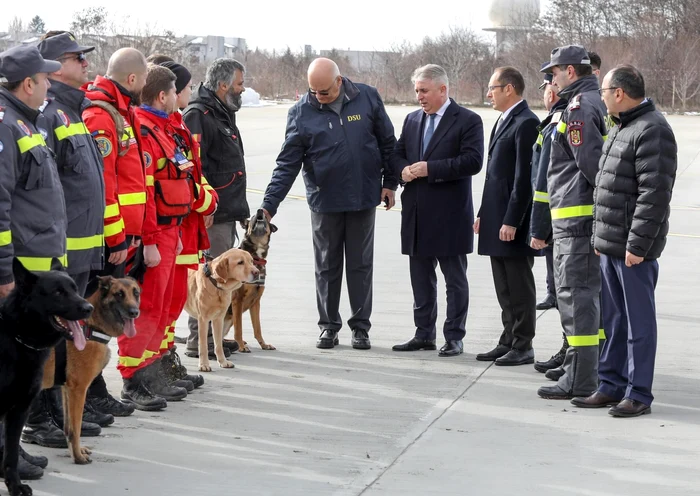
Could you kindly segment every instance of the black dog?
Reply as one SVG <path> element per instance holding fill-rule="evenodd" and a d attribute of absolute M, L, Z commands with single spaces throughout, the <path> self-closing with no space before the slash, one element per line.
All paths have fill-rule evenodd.
<path fill-rule="evenodd" d="M 0 304 L 0 419 L 4 418 L 5 439 L 4 456 L 2 463 L 6 485 L 11 496 L 23 496 L 32 494 L 31 488 L 21 483 L 17 470 L 20 436 L 27 418 L 29 406 L 40 391 L 44 366 L 52 348 L 64 338 L 71 339 L 79 350 L 85 348 L 86 340 L 78 320 L 85 319 L 91 315 L 93 307 L 78 294 L 77 286 L 62 268 L 58 259 L 52 259 L 52 271 L 35 274 L 29 271 L 15 258 L 13 264 L 15 287 Z"/>

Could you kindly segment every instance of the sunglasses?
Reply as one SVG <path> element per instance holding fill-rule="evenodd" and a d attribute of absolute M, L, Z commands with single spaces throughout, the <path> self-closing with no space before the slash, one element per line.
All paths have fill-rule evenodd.
<path fill-rule="evenodd" d="M 71 60 L 74 59 L 81 63 L 85 61 L 86 57 L 85 53 L 80 53 L 66 57 L 64 57 L 57 59 L 58 61 L 63 62 L 67 60 Z"/>
<path fill-rule="evenodd" d="M 317 91 L 310 88 L 308 90 L 309 93 L 314 96 L 320 95 L 323 96 L 329 96 L 330 92 L 335 85 L 336 83 L 335 81 L 328 89 L 324 90 Z"/>

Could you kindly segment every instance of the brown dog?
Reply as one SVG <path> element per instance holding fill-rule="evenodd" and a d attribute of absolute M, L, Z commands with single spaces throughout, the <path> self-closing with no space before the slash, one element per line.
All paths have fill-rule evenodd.
<path fill-rule="evenodd" d="M 90 284 L 87 293 L 91 294 L 91 288 L 96 290 L 85 299 L 93 305 L 94 311 L 84 327 L 87 342 L 83 351 L 78 351 L 72 343 L 66 343 L 67 360 L 66 381 L 63 387 L 64 430 L 72 457 L 76 464 L 91 464 L 90 449 L 80 446 L 80 441 L 82 417 L 87 391 L 94 378 L 103 370 L 109 361 L 110 351 L 107 342 L 123 334 L 132 338 L 136 333 L 134 319 L 139 316 L 140 289 L 136 281 L 130 278 L 117 279 L 107 276 L 95 278 Z M 55 351 L 52 351 L 50 357 L 45 366 L 42 387 L 46 389 L 54 386 L 55 376 Z"/>
<path fill-rule="evenodd" d="M 253 258 L 253 262 L 259 271 L 259 279 L 252 284 L 243 285 L 233 293 L 230 312 L 227 312 L 224 324 L 224 328 L 227 334 L 233 324 L 234 330 L 234 337 L 238 344 L 240 352 L 251 352 L 243 338 L 243 332 L 242 317 L 244 312 L 249 311 L 255 338 L 263 350 L 276 350 L 274 346 L 266 343 L 262 335 L 260 317 L 261 299 L 265 289 L 266 263 L 271 234 L 277 231 L 277 227 L 267 221 L 263 210 L 259 209 L 249 220 L 243 221 L 246 232 L 239 248 L 248 252 Z"/>
<path fill-rule="evenodd" d="M 248 252 L 234 248 L 225 252 L 211 261 L 203 265 L 196 271 L 190 270 L 188 274 L 188 295 L 185 310 L 189 315 L 198 320 L 199 371 L 209 372 L 212 370 L 209 363 L 208 354 L 207 333 L 211 321 L 215 352 L 220 368 L 233 368 L 233 363 L 225 359 L 223 348 L 223 339 L 224 319 L 228 309 L 231 304 L 232 292 L 240 288 L 242 284 L 252 282 L 258 277 L 259 271 L 253 264 L 253 258 Z"/>

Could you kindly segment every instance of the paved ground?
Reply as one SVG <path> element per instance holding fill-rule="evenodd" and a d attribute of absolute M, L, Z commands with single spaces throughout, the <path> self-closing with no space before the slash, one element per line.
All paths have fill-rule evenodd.
<path fill-rule="evenodd" d="M 95 449 L 92 466 L 73 466 L 66 450 L 28 449 L 51 457 L 45 478 L 32 484 L 37 495 L 183 495 L 224 493 L 242 495 L 370 495 L 491 494 L 611 496 L 626 495 L 700 495 L 700 362 L 684 351 L 695 349 L 700 329 L 699 283 L 700 203 L 696 194 L 700 187 L 700 119 L 674 116 L 671 122 L 681 146 L 669 242 L 661 262 L 661 273 L 657 291 L 659 334 L 653 415 L 631 420 L 613 419 L 602 411 L 582 411 L 565 402 L 539 400 L 534 391 L 546 380 L 530 366 L 503 369 L 475 361 L 475 354 L 493 347 L 501 328 L 488 259 L 474 255 L 469 256 L 470 309 L 464 355 L 455 359 L 439 359 L 434 351 L 405 355 L 391 352 L 391 346 L 413 336 L 412 305 L 407 258 L 399 253 L 399 211 L 377 212 L 375 288 L 371 352 L 351 350 L 347 327 L 341 331 L 341 347 L 325 352 L 313 347 L 318 333 L 308 208 L 302 197 L 285 201 L 274 221 L 279 228 L 272 241 L 262 322 L 265 338 L 279 350 L 267 353 L 252 345 L 252 354 L 234 356 L 235 370 L 218 369 L 206 375 L 206 385 L 181 403 L 172 403 L 163 413 L 137 413 L 104 430 L 101 437 L 82 440 Z M 258 207 L 283 139 L 286 107 L 244 109 L 238 117 L 247 152 L 251 207 Z M 556 310 L 540 314 L 535 345 L 537 359 L 547 358 L 560 347 L 560 328 Z M 398 130 L 410 107 L 390 107 L 389 112 Z M 111 390 L 117 394 L 120 382 L 112 361 L 106 373 Z M 535 264 L 539 296 L 544 293 L 544 259 Z M 482 108 L 486 130 L 491 130 L 497 114 Z M 479 205 L 484 172 L 474 182 L 475 203 Z M 444 318 L 444 286 L 440 279 L 440 319 Z M 300 178 L 291 195 L 305 194 Z M 341 311 L 346 319 L 350 313 L 344 294 Z M 252 341 L 252 331 L 246 316 L 245 333 Z M 179 321 L 178 333 L 184 335 L 185 317 Z M 185 364 L 194 370 L 195 360 L 182 357 Z"/>

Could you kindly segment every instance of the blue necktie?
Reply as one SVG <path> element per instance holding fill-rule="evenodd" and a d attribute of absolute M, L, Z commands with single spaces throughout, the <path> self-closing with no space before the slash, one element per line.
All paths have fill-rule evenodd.
<path fill-rule="evenodd" d="M 427 130 L 424 138 L 423 149 L 423 153 L 424 155 L 426 151 L 433 134 L 434 130 L 434 126 L 435 118 L 437 114 L 429 114 L 429 121 Z"/>

